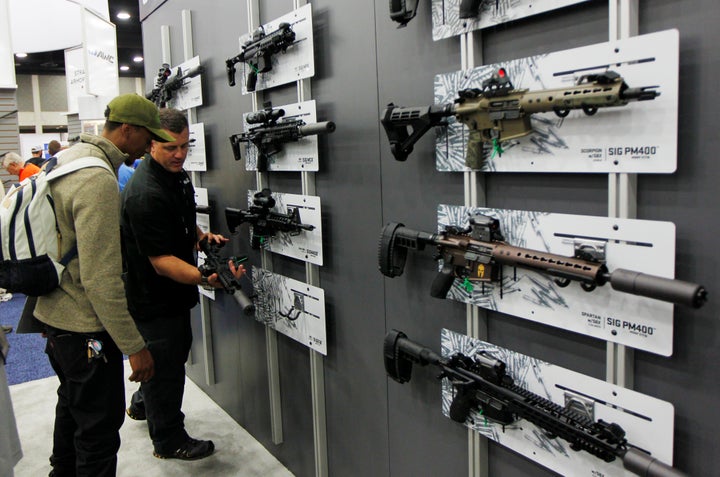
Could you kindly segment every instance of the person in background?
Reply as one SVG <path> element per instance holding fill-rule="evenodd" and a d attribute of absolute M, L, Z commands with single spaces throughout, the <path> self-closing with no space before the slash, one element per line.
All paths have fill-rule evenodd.
<path fill-rule="evenodd" d="M 38 298 L 33 315 L 44 325 L 47 337 L 46 354 L 60 381 L 57 392 L 51 463 L 53 476 L 111 477 L 116 475 L 120 439 L 119 430 L 124 420 L 125 399 L 123 354 L 128 355 L 132 372 L 128 379 L 133 382 L 146 382 L 154 376 L 154 359 L 128 312 L 123 286 L 119 215 L 120 205 L 116 171 L 129 157 L 139 157 L 148 150 L 152 139 L 163 142 L 176 139 L 161 128 L 157 107 L 145 98 L 135 94 L 125 94 L 111 100 L 105 112 L 106 121 L 101 136 L 82 134 L 79 142 L 58 157 L 58 167 L 89 156 L 101 159 L 111 168 L 87 167 L 53 181 L 50 186 L 55 205 L 58 229 L 63 238 L 60 256 L 64 256 L 76 245 L 78 253 L 67 265 L 62 274 L 59 288 Z"/>
<path fill-rule="evenodd" d="M 124 189 L 128 181 L 132 175 L 136 171 L 133 167 L 123 163 L 118 170 L 118 178 L 119 190 L 121 193 Z"/>
<path fill-rule="evenodd" d="M 25 164 L 32 164 L 38 167 L 40 167 L 45 160 L 43 157 L 43 150 L 42 146 L 35 146 L 31 149 L 32 157 L 26 161 L 25 160 Z"/>
<path fill-rule="evenodd" d="M 218 243 L 228 241 L 221 235 L 203 232 L 196 226 L 196 207 L 192 183 L 183 167 L 190 143 L 188 122 L 184 113 L 176 109 L 160 109 L 160 120 L 162 125 L 175 140 L 164 143 L 153 141 L 149 158 L 143 159 L 122 193 L 121 220 L 121 234 L 126 278 L 125 282 L 128 308 L 156 361 L 155 378 L 141 384 L 126 412 L 133 420 L 147 420 L 155 457 L 166 459 L 197 460 L 211 455 L 215 449 L 213 441 L 192 439 L 186 431 L 181 408 L 185 382 L 185 367 L 192 341 L 190 311 L 198 302 L 198 285 L 222 288 L 216 273 L 204 278 L 196 264 L 198 243 L 204 239 Z M 237 268 L 230 262 L 230 270 L 238 279 L 245 271 L 242 265 Z"/>
<path fill-rule="evenodd" d="M 12 175 L 17 175 L 19 178 L 19 182 L 21 182 L 32 175 L 36 174 L 41 170 L 38 166 L 31 163 L 26 163 L 17 153 L 9 152 L 3 157 L 2 166 Z"/>
<path fill-rule="evenodd" d="M 55 140 L 51 140 L 48 144 L 48 153 L 50 157 L 49 158 L 55 157 L 57 154 L 62 148 L 61 144 L 59 141 Z"/>

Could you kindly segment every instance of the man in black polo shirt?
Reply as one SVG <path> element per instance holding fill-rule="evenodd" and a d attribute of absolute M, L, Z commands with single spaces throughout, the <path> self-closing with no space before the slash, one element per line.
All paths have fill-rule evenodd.
<path fill-rule="evenodd" d="M 147 419 L 155 457 L 194 460 L 209 456 L 214 450 L 214 442 L 193 439 L 186 433 L 181 409 L 185 380 L 184 364 L 188 357 L 192 339 L 190 311 L 198 302 L 197 285 L 220 287 L 216 274 L 206 278 L 202 276 L 196 265 L 197 243 L 204 238 L 220 243 L 229 240 L 220 235 L 202 233 L 196 224 L 194 188 L 183 166 L 189 147 L 188 121 L 183 112 L 173 109 L 160 109 L 161 126 L 176 139 L 172 142 L 162 143 L 153 141 L 149 159 L 142 161 L 122 192 L 121 230 L 128 308 L 155 361 L 155 378 L 143 383 L 133 397 L 126 414 L 135 420 Z M 231 271 L 239 278 L 244 272 L 242 265 L 236 269 L 231 261 Z"/>

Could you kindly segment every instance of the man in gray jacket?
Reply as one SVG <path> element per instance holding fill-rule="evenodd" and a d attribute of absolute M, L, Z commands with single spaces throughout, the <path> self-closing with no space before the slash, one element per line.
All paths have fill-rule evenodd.
<path fill-rule="evenodd" d="M 77 245 L 77 255 L 64 270 L 59 287 L 49 294 L 39 297 L 33 314 L 46 326 L 47 340 L 46 353 L 60 381 L 54 428 L 51 476 L 115 476 L 117 464 L 117 453 L 120 443 L 119 430 L 123 422 L 125 405 L 122 354 L 128 355 L 132 371 L 129 381 L 145 382 L 154 375 L 154 361 L 128 312 L 122 279 L 117 171 L 121 163 L 140 157 L 147 151 L 152 140 L 166 142 L 174 139 L 161 128 L 157 107 L 140 95 L 126 94 L 111 100 L 105 112 L 106 122 L 101 136 L 82 134 L 78 143 L 61 155 L 57 167 L 80 158 L 91 156 L 104 160 L 115 174 L 101 167 L 84 168 L 53 181 L 51 185 L 61 240 L 61 257 Z"/>

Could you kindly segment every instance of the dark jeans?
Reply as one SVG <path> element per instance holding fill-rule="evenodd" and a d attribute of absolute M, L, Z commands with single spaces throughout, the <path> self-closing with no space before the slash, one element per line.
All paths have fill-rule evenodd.
<path fill-rule="evenodd" d="M 125 404 L 122 354 L 107 332 L 95 333 L 78 333 L 61 330 L 48 326 L 46 350 L 50 362 L 60 381 L 57 392 L 58 398 L 56 407 L 51 461 L 53 477 L 80 476 L 104 477 L 116 475 L 117 454 L 120 444 L 119 430 L 123 422 Z M 88 359 L 88 339 L 96 339 L 102 342 L 102 350 L 107 362 L 101 358 Z"/>
<path fill-rule="evenodd" d="M 192 334 L 190 322 L 190 311 L 178 315 L 167 317 L 158 317 L 148 320 L 136 320 L 136 325 L 153 357 L 155 365 L 155 374 L 152 379 L 141 384 L 140 389 L 133 395 L 131 404 L 134 409 L 145 412 L 150 436 L 156 453 L 163 454 L 170 454 L 179 448 L 188 438 L 184 425 L 184 415 L 181 410 L 185 383 L 185 367 L 192 341 Z"/>

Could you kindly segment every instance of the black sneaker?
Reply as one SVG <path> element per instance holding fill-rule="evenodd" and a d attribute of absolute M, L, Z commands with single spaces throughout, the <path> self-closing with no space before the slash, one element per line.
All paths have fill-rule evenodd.
<path fill-rule="evenodd" d="M 146 415 L 144 411 L 145 410 L 137 410 L 131 406 L 126 409 L 126 413 L 131 419 L 139 421 L 143 421 L 146 420 Z"/>
<path fill-rule="evenodd" d="M 197 440 L 189 437 L 188 440 L 175 451 L 169 454 L 161 454 L 157 452 L 153 452 L 153 455 L 158 458 L 166 459 L 196 460 L 204 458 L 210 455 L 214 452 L 214 443 L 209 440 Z"/>

